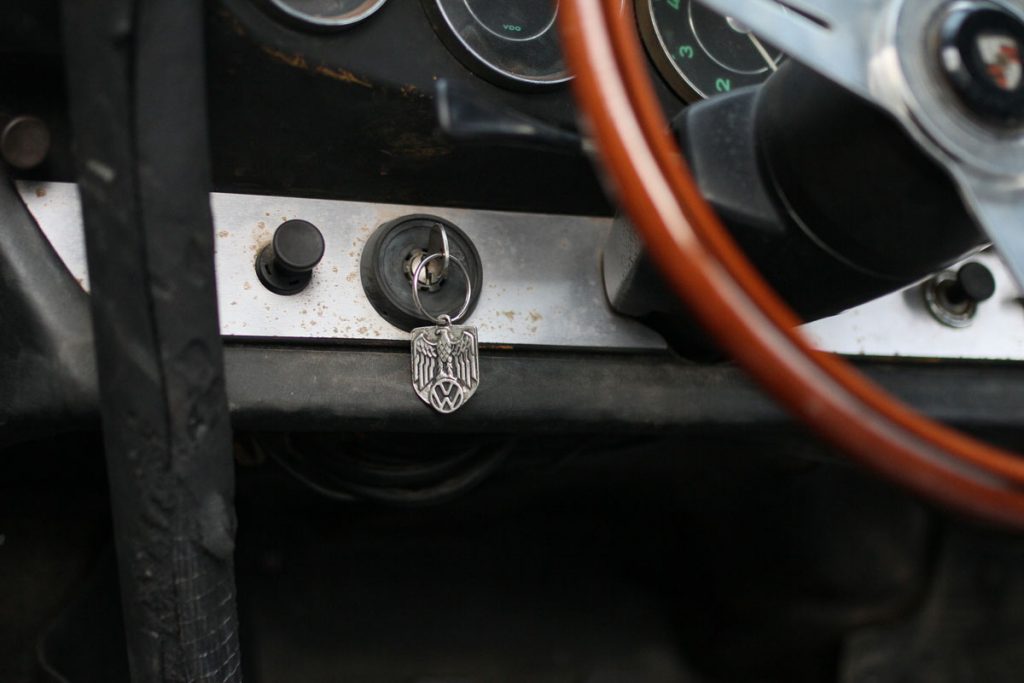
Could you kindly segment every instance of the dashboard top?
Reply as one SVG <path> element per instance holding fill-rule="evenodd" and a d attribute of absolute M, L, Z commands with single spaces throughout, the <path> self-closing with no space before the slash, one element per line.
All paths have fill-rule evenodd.
<path fill-rule="evenodd" d="M 487 3 L 451 0 L 221 0 L 208 4 L 207 41 L 210 134 L 215 188 L 219 191 L 575 215 L 609 215 L 612 210 L 590 160 L 580 153 L 505 140 L 454 140 L 439 133 L 435 91 L 440 80 L 496 110 L 508 110 L 569 132 L 577 131 L 576 112 L 554 25 L 557 3 L 545 0 Z M 760 57 L 750 36 L 721 19 L 694 23 L 690 0 L 628 0 L 622 10 L 636 13 L 644 25 L 657 30 L 648 42 L 658 95 L 670 117 L 686 106 L 684 78 L 710 80 L 724 90 L 767 75 L 772 67 L 762 62 L 745 75 L 725 70 Z M 0 75 L 11 87 L 8 106 L 36 111 L 52 122 L 54 149 L 45 167 L 18 176 L 27 180 L 74 180 L 56 0 L 7 3 L 0 10 Z"/>

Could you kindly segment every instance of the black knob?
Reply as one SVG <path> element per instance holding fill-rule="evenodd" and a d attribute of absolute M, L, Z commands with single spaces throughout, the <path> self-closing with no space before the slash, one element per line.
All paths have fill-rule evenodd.
<path fill-rule="evenodd" d="M 18 116 L 6 122 L 0 115 L 0 157 L 13 167 L 24 170 L 30 170 L 43 163 L 50 151 L 51 137 L 48 126 L 41 120 L 33 116 Z"/>
<path fill-rule="evenodd" d="M 945 293 L 947 300 L 956 305 L 971 303 L 980 303 L 986 301 L 994 296 L 996 288 L 995 280 L 990 270 L 982 264 L 977 262 L 972 262 L 965 265 L 958 271 L 955 282 L 951 284 Z"/>
<path fill-rule="evenodd" d="M 292 295 L 303 291 L 312 280 L 312 271 L 324 256 L 325 246 L 323 235 L 317 227 L 307 221 L 299 220 L 291 220 L 282 224 L 276 229 L 272 242 L 263 249 L 257 259 L 256 268 L 259 279 L 268 290 L 283 295 Z"/>

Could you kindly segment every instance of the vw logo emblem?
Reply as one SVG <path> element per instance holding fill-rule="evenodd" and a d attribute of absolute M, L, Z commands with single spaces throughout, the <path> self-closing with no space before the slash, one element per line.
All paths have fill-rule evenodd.
<path fill-rule="evenodd" d="M 459 409 L 465 401 L 465 393 L 461 385 L 455 380 L 448 378 L 441 378 L 433 384 L 429 392 L 431 406 L 440 413 L 451 413 Z"/>

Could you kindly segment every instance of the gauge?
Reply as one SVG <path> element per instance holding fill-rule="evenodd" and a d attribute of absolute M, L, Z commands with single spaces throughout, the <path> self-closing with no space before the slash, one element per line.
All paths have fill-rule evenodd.
<path fill-rule="evenodd" d="M 341 28 L 358 22 L 368 17 L 382 7 L 387 0 L 265 0 L 274 8 L 292 20 L 310 26 L 324 28 Z"/>
<path fill-rule="evenodd" d="M 449 48 L 467 67 L 483 77 L 503 85 L 526 87 L 548 86 L 568 81 L 570 76 L 563 58 L 555 25 L 558 11 L 558 0 L 422 0 L 436 28 Z"/>
<path fill-rule="evenodd" d="M 713 12 L 694 0 L 637 0 L 637 13 L 646 45 L 663 76 L 683 99 L 691 101 L 762 83 L 776 70 L 785 57 L 780 51 L 760 39 L 739 21 Z"/>

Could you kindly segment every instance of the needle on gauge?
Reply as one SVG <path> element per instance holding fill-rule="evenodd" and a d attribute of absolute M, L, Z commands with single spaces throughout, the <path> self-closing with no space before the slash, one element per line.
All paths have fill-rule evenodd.
<path fill-rule="evenodd" d="M 773 72 L 778 70 L 778 64 L 761 41 L 746 25 L 731 17 L 726 17 L 727 22 L 732 29 L 738 33 L 745 34 L 753 44 L 755 48 Z"/>

